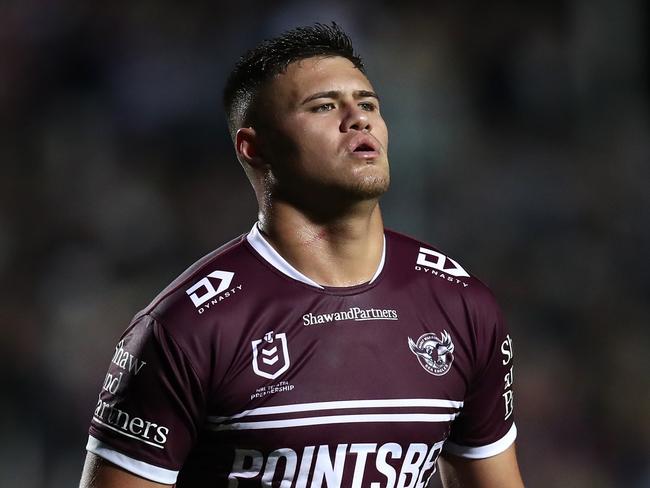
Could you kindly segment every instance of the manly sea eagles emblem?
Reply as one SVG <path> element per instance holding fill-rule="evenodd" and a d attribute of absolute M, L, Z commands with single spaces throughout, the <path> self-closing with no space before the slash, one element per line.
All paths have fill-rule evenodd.
<path fill-rule="evenodd" d="M 411 351 L 415 354 L 423 368 L 432 375 L 441 376 L 447 373 L 451 367 L 454 358 L 453 354 L 454 346 L 449 333 L 444 330 L 439 337 L 432 333 L 428 333 L 423 335 L 415 342 L 408 336 L 408 344 Z"/>

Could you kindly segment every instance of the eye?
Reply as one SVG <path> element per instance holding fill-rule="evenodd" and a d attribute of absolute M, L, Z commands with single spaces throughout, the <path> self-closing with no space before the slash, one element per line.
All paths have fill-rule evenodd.
<path fill-rule="evenodd" d="M 359 108 L 360 107 L 365 111 L 374 111 L 378 108 L 377 107 L 373 102 L 362 102 L 360 103 L 359 104 Z"/>
<path fill-rule="evenodd" d="M 326 103 L 319 105 L 312 108 L 313 113 L 314 112 L 325 112 L 333 110 L 336 106 L 332 103 Z"/>

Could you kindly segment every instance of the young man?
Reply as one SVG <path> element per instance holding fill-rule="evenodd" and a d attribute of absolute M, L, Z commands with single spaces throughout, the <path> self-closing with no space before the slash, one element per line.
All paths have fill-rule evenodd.
<path fill-rule="evenodd" d="M 516 434 L 512 413 L 512 343 L 490 291 L 455 261 L 430 246 L 384 229 L 377 199 L 388 189 L 387 129 L 379 110 L 379 101 L 346 35 L 335 25 L 294 29 L 246 54 L 231 75 L 225 91 L 225 104 L 236 153 L 252 184 L 259 203 L 259 222 L 248 232 L 195 263 L 137 315 L 117 345 L 93 415 L 82 488 L 140 488 L 175 484 L 180 487 L 426 487 L 438 464 L 446 487 L 522 487 L 513 445 Z"/>

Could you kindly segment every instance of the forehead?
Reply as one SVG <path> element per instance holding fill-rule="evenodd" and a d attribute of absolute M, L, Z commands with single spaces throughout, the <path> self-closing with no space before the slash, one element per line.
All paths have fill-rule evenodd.
<path fill-rule="evenodd" d="M 366 76 L 348 59 L 338 56 L 334 57 L 316 57 L 308 58 L 291 63 L 284 72 L 276 76 L 268 87 L 276 100 L 280 99 L 292 105 L 299 103 L 311 94 L 328 91 L 352 92 L 358 90 L 372 90 L 372 86 Z"/>

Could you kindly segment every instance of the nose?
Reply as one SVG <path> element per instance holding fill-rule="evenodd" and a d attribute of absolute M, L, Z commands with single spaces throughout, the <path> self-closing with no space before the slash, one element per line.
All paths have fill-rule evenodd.
<path fill-rule="evenodd" d="M 355 103 L 349 106 L 341 123 L 341 132 L 347 132 L 351 130 L 364 131 L 370 131 L 372 127 L 371 126 L 369 117 L 367 112 L 363 110 Z"/>

